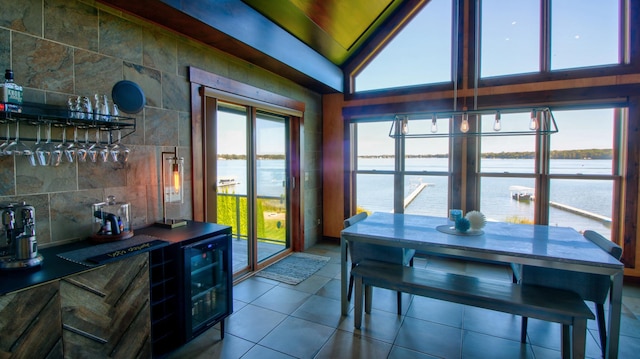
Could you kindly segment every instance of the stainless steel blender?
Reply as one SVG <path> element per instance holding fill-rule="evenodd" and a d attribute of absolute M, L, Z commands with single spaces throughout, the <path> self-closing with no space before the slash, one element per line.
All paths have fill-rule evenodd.
<path fill-rule="evenodd" d="M 0 270 L 33 268 L 41 265 L 43 261 L 43 256 L 38 253 L 35 229 L 35 211 L 34 207 L 24 202 L 20 203 L 1 204 L 0 206 L 4 235 L 6 239 L 6 246 L 0 246 Z"/>

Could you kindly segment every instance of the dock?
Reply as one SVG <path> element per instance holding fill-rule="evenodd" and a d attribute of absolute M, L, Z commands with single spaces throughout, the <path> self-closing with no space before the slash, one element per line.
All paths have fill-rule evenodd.
<path fill-rule="evenodd" d="M 430 185 L 427 183 L 420 183 L 413 192 L 408 195 L 404 200 L 404 208 L 405 208 L 414 201 L 417 196 L 427 187 Z"/>
<path fill-rule="evenodd" d="M 549 201 L 549 205 L 556 208 L 585 217 L 601 222 L 607 226 L 611 226 L 611 218 L 580 209 L 575 207 L 551 201 Z"/>

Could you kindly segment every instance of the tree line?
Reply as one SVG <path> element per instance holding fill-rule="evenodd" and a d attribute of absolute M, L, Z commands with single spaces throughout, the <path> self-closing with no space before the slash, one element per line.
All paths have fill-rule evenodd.
<path fill-rule="evenodd" d="M 612 159 L 613 154 L 611 149 L 578 149 L 576 150 L 556 150 L 550 152 L 550 159 Z M 481 154 L 481 158 L 492 159 L 530 159 L 535 158 L 535 152 L 525 152 L 489 152 Z M 258 160 L 285 160 L 285 154 L 266 154 L 257 156 Z M 246 155 L 242 154 L 221 154 L 217 158 L 227 160 L 246 160 Z M 448 154 L 425 154 L 423 155 L 406 155 L 407 158 L 447 158 Z M 366 155 L 358 157 L 363 158 L 393 158 L 393 155 Z"/>
<path fill-rule="evenodd" d="M 232 160 L 246 160 L 246 155 L 242 154 L 219 154 L 217 159 Z M 263 155 L 259 155 L 258 154 L 257 159 L 262 160 L 284 160 L 286 155 L 282 154 L 265 154 Z"/>
<path fill-rule="evenodd" d="M 550 152 L 550 159 L 612 159 L 613 154 L 611 149 L 581 149 L 577 150 L 556 150 Z M 535 158 L 535 152 L 524 152 L 489 152 L 481 154 L 481 158 L 492 159 L 531 159 Z M 406 155 L 407 158 L 447 158 L 448 154 L 425 154 L 423 155 Z M 367 155 L 358 157 L 365 158 L 393 158 L 393 155 Z"/>

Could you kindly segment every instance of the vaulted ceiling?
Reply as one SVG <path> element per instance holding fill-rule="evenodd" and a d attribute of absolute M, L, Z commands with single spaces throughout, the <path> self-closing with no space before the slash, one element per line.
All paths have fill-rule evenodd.
<path fill-rule="evenodd" d="M 354 63 L 362 62 L 409 17 L 429 0 L 217 0 L 213 1 L 189 0 L 97 0 L 103 3 L 133 14 L 190 37 L 274 72 L 321 93 L 344 92 L 345 69 L 358 67 Z"/>
<path fill-rule="evenodd" d="M 347 59 L 354 55 L 362 45 L 402 2 L 401 0 L 242 0 L 247 4 L 312 48 L 333 63 L 339 66 L 343 65 Z"/>

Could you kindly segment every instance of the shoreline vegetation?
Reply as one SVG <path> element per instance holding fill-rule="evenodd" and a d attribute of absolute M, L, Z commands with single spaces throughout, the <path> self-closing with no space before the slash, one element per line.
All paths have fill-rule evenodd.
<path fill-rule="evenodd" d="M 550 151 L 550 159 L 612 159 L 612 149 L 579 149 L 575 150 Z M 535 152 L 489 152 L 481 154 L 481 158 L 490 159 L 531 159 L 535 158 Z M 224 160 L 245 160 L 247 155 L 235 154 L 220 154 L 217 159 Z M 449 154 L 435 154 L 413 155 L 408 154 L 405 158 L 448 158 Z M 271 154 L 269 155 L 259 155 L 256 159 L 263 160 L 285 160 L 285 154 Z M 394 158 L 394 155 L 360 155 L 359 158 Z"/>
<path fill-rule="evenodd" d="M 550 151 L 550 159 L 611 159 L 613 158 L 611 149 L 582 149 L 578 150 Z M 490 159 L 531 159 L 535 158 L 535 152 L 487 152 L 481 154 L 481 158 Z M 448 154 L 438 154 L 412 155 L 408 154 L 405 158 L 448 158 Z M 393 158 L 393 155 L 360 155 L 359 158 Z"/>

